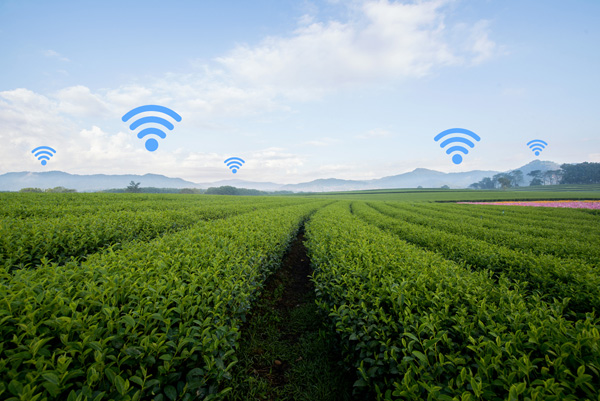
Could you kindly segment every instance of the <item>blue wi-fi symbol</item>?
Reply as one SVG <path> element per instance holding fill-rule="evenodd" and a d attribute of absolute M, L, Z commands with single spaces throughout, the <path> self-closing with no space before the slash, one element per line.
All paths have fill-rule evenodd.
<path fill-rule="evenodd" d="M 32 150 L 32 152 L 37 159 L 41 162 L 41 165 L 46 165 L 48 160 L 56 153 L 56 150 L 48 146 L 40 146 Z"/>
<path fill-rule="evenodd" d="M 454 164 L 461 164 L 463 160 L 463 156 L 459 153 L 468 154 L 468 150 L 466 147 L 459 145 L 455 145 L 457 143 L 461 143 L 467 145 L 472 148 L 476 145 L 470 139 L 458 136 L 452 136 L 440 143 L 440 147 L 444 148 L 449 145 L 453 145 L 445 150 L 447 154 L 453 153 L 452 160 Z M 442 138 L 452 134 L 463 134 L 470 137 L 476 141 L 480 141 L 480 137 L 472 131 L 461 128 L 452 128 L 444 131 L 435 136 L 434 140 L 437 142 Z"/>
<path fill-rule="evenodd" d="M 548 144 L 548 143 L 542 140 L 536 139 L 528 142 L 527 145 L 534 153 L 537 157 L 541 153 L 542 149 L 543 151 Z"/>
<path fill-rule="evenodd" d="M 179 123 L 182 119 L 181 116 L 167 107 L 155 105 L 146 105 L 135 108 L 127 113 L 122 117 L 122 121 L 126 122 L 134 116 L 141 113 L 148 112 L 157 112 L 165 114 L 169 116 Z M 147 116 L 138 119 L 131 124 L 129 128 L 134 130 L 144 124 L 152 123 L 159 124 L 170 130 L 173 130 L 174 126 L 171 122 L 163 118 L 156 116 Z M 158 128 L 153 127 L 149 127 L 141 130 L 137 135 L 140 139 L 147 135 L 153 134 L 158 136 L 163 139 L 166 137 L 165 132 Z M 158 147 L 158 141 L 154 138 L 150 138 L 146 140 L 145 145 L 146 149 L 151 152 L 155 151 Z"/>
<path fill-rule="evenodd" d="M 224 162 L 234 174 L 238 171 L 245 162 L 244 160 L 238 157 L 233 157 L 226 159 Z"/>

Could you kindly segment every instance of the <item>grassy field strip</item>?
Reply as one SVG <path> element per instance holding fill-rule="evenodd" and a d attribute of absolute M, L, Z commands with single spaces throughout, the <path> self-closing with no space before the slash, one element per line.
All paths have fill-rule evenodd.
<path fill-rule="evenodd" d="M 145 194 L 119 194 L 117 199 L 114 194 L 91 193 L 85 194 L 60 194 L 46 193 L 42 194 L 28 193 L 1 193 L 0 198 L 4 204 L 0 211 L 0 216 L 24 219 L 31 217 L 44 217 L 51 218 L 57 216 L 57 211 L 62 215 L 82 216 L 89 214 L 124 211 L 160 211 L 181 209 L 196 206 L 199 199 L 185 196 L 161 195 L 149 196 Z"/>
<path fill-rule="evenodd" d="M 559 186 L 552 186 L 553 190 L 545 187 L 544 190 L 524 188 L 517 190 L 467 190 L 463 189 L 455 190 L 429 189 L 393 189 L 366 191 L 358 191 L 325 193 L 303 194 L 303 196 L 351 201 L 371 201 L 375 200 L 382 201 L 425 202 L 483 201 L 524 200 L 562 200 L 566 199 L 577 200 L 595 200 L 600 199 L 600 193 L 596 184 L 587 186 L 581 186 L 581 190 L 573 190 L 561 191 Z"/>
<path fill-rule="evenodd" d="M 39 217 L 52 218 L 70 215 L 81 216 L 93 214 L 124 211 L 137 212 L 159 212 L 181 210 L 203 206 L 218 206 L 229 205 L 233 208 L 237 207 L 244 208 L 252 203 L 269 204 L 276 205 L 282 202 L 283 197 L 235 196 L 192 195 L 170 194 L 106 194 L 102 193 L 66 194 L 45 193 L 41 194 L 29 193 L 0 193 L 0 201 L 2 205 L 0 209 L 0 217 L 24 219 L 31 217 Z M 300 204 L 305 200 L 296 198 L 284 200 L 290 203 Z"/>
<path fill-rule="evenodd" d="M 0 331 L 3 341 L 0 348 L 0 398 L 12 400 L 101 400 L 174 400 L 211 399 L 221 397 L 228 389 L 218 390 L 236 361 L 234 353 L 242 321 L 264 280 L 278 264 L 289 243 L 306 217 L 322 204 L 312 202 L 304 205 L 259 210 L 226 219 L 201 222 L 189 229 L 144 243 L 136 242 L 128 244 L 119 251 L 96 255 L 85 263 L 45 264 L 39 268 L 15 271 L 10 281 L 0 284 Z"/>
<path fill-rule="evenodd" d="M 495 226 L 492 221 L 483 222 L 475 217 L 456 216 L 450 211 L 441 210 L 433 211 L 425 210 L 420 207 L 405 208 L 398 204 L 381 205 L 381 211 L 389 215 L 411 223 L 434 228 L 443 231 L 485 241 L 492 244 L 505 246 L 512 249 L 528 250 L 536 254 L 548 254 L 563 258 L 574 258 L 593 265 L 599 265 L 600 259 L 600 247 L 590 246 L 591 237 L 585 238 L 585 232 L 581 232 L 576 224 L 565 224 L 563 230 L 552 231 L 552 235 L 543 236 L 524 232 L 519 228 L 526 227 L 526 223 L 516 224 L 499 224 Z M 544 234 L 548 234 L 548 230 L 544 230 Z M 391 205 L 394 209 L 389 208 Z"/>
<path fill-rule="evenodd" d="M 500 208 L 486 206 L 445 203 L 421 203 L 417 206 L 419 210 L 452 212 L 456 217 L 462 216 L 480 219 L 480 225 L 492 227 L 509 227 L 519 226 L 519 232 L 530 233 L 542 236 L 551 236 L 567 228 L 569 233 L 579 237 L 585 233 L 600 239 L 600 217 L 581 210 L 574 216 L 570 214 L 561 218 L 561 210 L 556 210 L 554 215 L 550 216 L 539 213 L 538 208 Z M 399 206 L 398 202 L 386 202 L 393 206 Z M 528 209 L 523 211 L 519 209 Z"/>
<path fill-rule="evenodd" d="M 361 202 L 356 202 L 351 205 L 354 214 L 369 223 L 393 233 L 400 238 L 421 247 L 438 253 L 447 259 L 468 264 L 472 268 L 484 271 L 488 269 L 498 275 L 505 275 L 513 281 L 525 281 L 530 292 L 539 291 L 548 301 L 555 297 L 562 302 L 569 298 L 568 308 L 579 313 L 591 312 L 593 310 L 600 311 L 600 271 L 576 260 L 568 260 L 557 258 L 551 255 L 536 255 L 531 252 L 514 250 L 462 235 L 452 234 L 432 228 L 406 222 L 401 219 L 385 215 L 382 211 L 393 213 L 394 208 L 379 203 L 369 206 Z"/>
<path fill-rule="evenodd" d="M 520 225 L 520 229 L 525 232 L 529 231 L 542 233 L 547 232 L 552 234 L 565 228 L 572 230 L 576 235 L 587 231 L 594 236 L 600 236 L 600 229 L 598 225 L 600 221 L 600 217 L 585 210 L 577 209 L 568 209 L 569 213 L 562 215 L 563 209 L 553 209 L 555 213 L 550 215 L 540 213 L 540 208 L 513 207 L 509 208 L 484 206 L 472 204 L 438 203 L 418 203 L 418 209 L 426 211 L 442 211 L 451 212 L 455 215 L 480 219 L 483 224 L 488 224 L 498 227 Z M 397 202 L 385 202 L 390 205 L 397 206 L 401 204 Z M 573 215 L 571 211 L 578 212 Z"/>
<path fill-rule="evenodd" d="M 584 399 L 597 400 L 600 394 L 596 384 L 600 379 L 600 320 L 590 314 L 575 322 L 564 317 L 565 302 L 546 303 L 536 295 L 526 296 L 519 285 L 505 279 L 494 280 L 486 270 L 474 271 L 443 258 L 441 254 L 425 251 L 352 215 L 347 204 L 340 203 L 318 211 L 307 225 L 307 247 L 315 269 L 314 280 L 320 307 L 327 311 L 339 335 L 348 359 L 360 375 L 355 386 L 369 388 L 377 393 L 380 400 L 467 400 L 484 399 L 575 400 Z"/>
<path fill-rule="evenodd" d="M 42 258 L 62 264 L 73 257 L 78 258 L 97 252 L 103 248 L 116 245 L 120 247 L 127 241 L 136 240 L 145 241 L 161 235 L 187 228 L 199 221 L 220 218 L 285 204 L 299 204 L 298 200 L 285 200 L 248 203 L 231 202 L 226 200 L 221 203 L 212 201 L 204 202 L 197 200 L 195 204 L 183 207 L 174 202 L 169 202 L 168 206 L 173 206 L 173 210 L 156 211 L 135 210 L 138 198 L 122 196 L 113 199 L 106 209 L 112 210 L 117 204 L 121 211 L 103 212 L 78 216 L 67 215 L 54 218 L 32 216 L 26 219 L 0 219 L 0 266 L 5 272 L 17 268 L 36 267 Z M 130 207 L 136 211 L 126 210 Z M 60 214 L 59 208 L 55 213 Z"/>
<path fill-rule="evenodd" d="M 433 209 L 446 208 L 450 208 L 460 214 L 471 215 L 475 217 L 492 218 L 497 217 L 509 223 L 524 223 L 531 225 L 548 226 L 549 229 L 576 223 L 588 228 L 598 235 L 600 231 L 595 223 L 600 220 L 600 216 L 593 210 L 587 209 L 551 208 L 531 207 L 469 204 L 443 203 L 420 203 L 423 207 Z"/>

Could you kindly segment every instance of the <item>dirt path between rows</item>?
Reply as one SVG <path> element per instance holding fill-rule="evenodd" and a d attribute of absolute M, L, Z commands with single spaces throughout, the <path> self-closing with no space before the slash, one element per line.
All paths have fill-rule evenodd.
<path fill-rule="evenodd" d="M 315 303 L 314 286 L 310 278 L 311 264 L 304 246 L 304 233 L 302 228 L 282 261 L 282 266 L 265 282 L 265 286 L 242 331 L 241 347 L 238 353 L 240 361 L 234 374 L 234 387 L 229 400 L 295 400 L 350 400 L 354 379 L 343 367 L 340 356 L 332 336 L 325 334 L 324 318 L 319 312 Z"/>

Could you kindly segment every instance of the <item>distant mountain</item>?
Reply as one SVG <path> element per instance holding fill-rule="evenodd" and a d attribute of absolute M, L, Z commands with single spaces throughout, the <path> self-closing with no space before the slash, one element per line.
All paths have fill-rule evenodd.
<path fill-rule="evenodd" d="M 467 172 L 453 173 L 446 173 L 422 168 L 418 168 L 411 172 L 383 178 L 376 180 L 372 180 L 371 186 L 375 189 L 402 188 L 415 188 L 420 186 L 424 188 L 439 188 L 446 185 L 452 188 L 465 188 L 472 183 L 479 181 L 485 177 L 492 176 L 498 173 L 497 171 L 486 171 L 476 170 Z"/>
<path fill-rule="evenodd" d="M 343 191 L 347 191 L 365 189 L 371 189 L 368 185 L 368 181 L 343 180 L 343 179 L 330 178 L 328 179 L 319 179 L 308 182 L 296 184 L 290 184 L 282 186 L 282 190 L 298 192 L 320 192 Z"/>
<path fill-rule="evenodd" d="M 178 178 L 171 178 L 161 175 L 152 174 L 138 175 L 107 175 L 103 174 L 85 175 L 81 175 L 71 174 L 59 171 L 52 171 L 48 172 L 23 172 L 7 173 L 0 176 L 0 190 L 7 191 L 17 191 L 23 188 L 31 187 L 36 188 L 50 188 L 61 186 L 83 192 L 88 192 L 127 187 L 131 181 L 140 182 L 142 187 L 175 188 L 199 188 L 198 184 Z"/>
<path fill-rule="evenodd" d="M 344 180 L 332 178 L 328 179 L 320 179 L 303 183 L 286 185 L 281 188 L 285 190 L 308 192 L 346 191 L 355 190 L 380 189 L 405 188 L 416 188 L 420 186 L 426 188 L 437 188 L 447 185 L 451 188 L 463 188 L 488 176 L 492 176 L 499 172 L 493 171 L 474 171 L 459 173 L 446 173 L 422 168 L 418 168 L 411 172 L 376 179 L 359 181 L 353 180 Z"/>
<path fill-rule="evenodd" d="M 346 180 L 333 178 L 325 179 L 319 179 L 308 182 L 286 185 L 269 182 L 252 182 L 241 180 L 225 180 L 209 183 L 196 183 L 177 178 L 172 178 L 161 175 L 152 174 L 138 175 L 106 175 L 102 174 L 88 175 L 76 175 L 58 171 L 42 172 L 17 172 L 0 175 L 0 191 L 17 191 L 23 188 L 30 187 L 46 189 L 61 186 L 83 192 L 88 192 L 127 187 L 131 181 L 140 182 L 142 187 L 173 188 L 204 188 L 224 186 L 229 186 L 266 191 L 323 192 L 373 189 L 416 188 L 420 186 L 424 188 L 439 188 L 446 185 L 452 188 L 464 188 L 487 177 L 491 177 L 501 172 L 495 171 L 483 171 L 479 170 L 457 173 L 446 173 L 423 168 L 418 168 L 410 172 L 369 180 Z M 560 169 L 559 165 L 555 162 L 535 160 L 515 170 L 521 170 L 527 186 L 531 178 L 527 174 L 534 170 L 546 171 Z"/>

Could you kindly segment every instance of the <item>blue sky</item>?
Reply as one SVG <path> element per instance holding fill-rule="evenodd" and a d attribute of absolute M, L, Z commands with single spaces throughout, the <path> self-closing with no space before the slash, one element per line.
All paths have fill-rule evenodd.
<path fill-rule="evenodd" d="M 230 1 L 82 1 L 0 0 L 0 172 L 61 170 L 76 174 L 156 173 L 204 183 L 228 178 L 293 183 L 323 178 L 367 179 L 402 173 L 421 167 L 447 172 L 514 169 L 537 158 L 564 163 L 600 160 L 600 2 L 595 0 L 554 1 L 512 0 L 435 0 L 431 1 L 351 0 L 294 1 L 278 0 Z M 183 117 L 151 153 L 121 119 L 127 111 L 147 103 L 168 106 Z M 473 131 L 482 138 L 458 166 L 433 139 L 440 132 L 455 126 Z M 53 146 L 58 153 L 43 167 L 30 152 L 39 145 Z M 247 160 L 235 177 L 222 162 L 233 155 Z M 531 138 L 547 140 L 548 146 L 538 158 L 525 145 Z"/>

